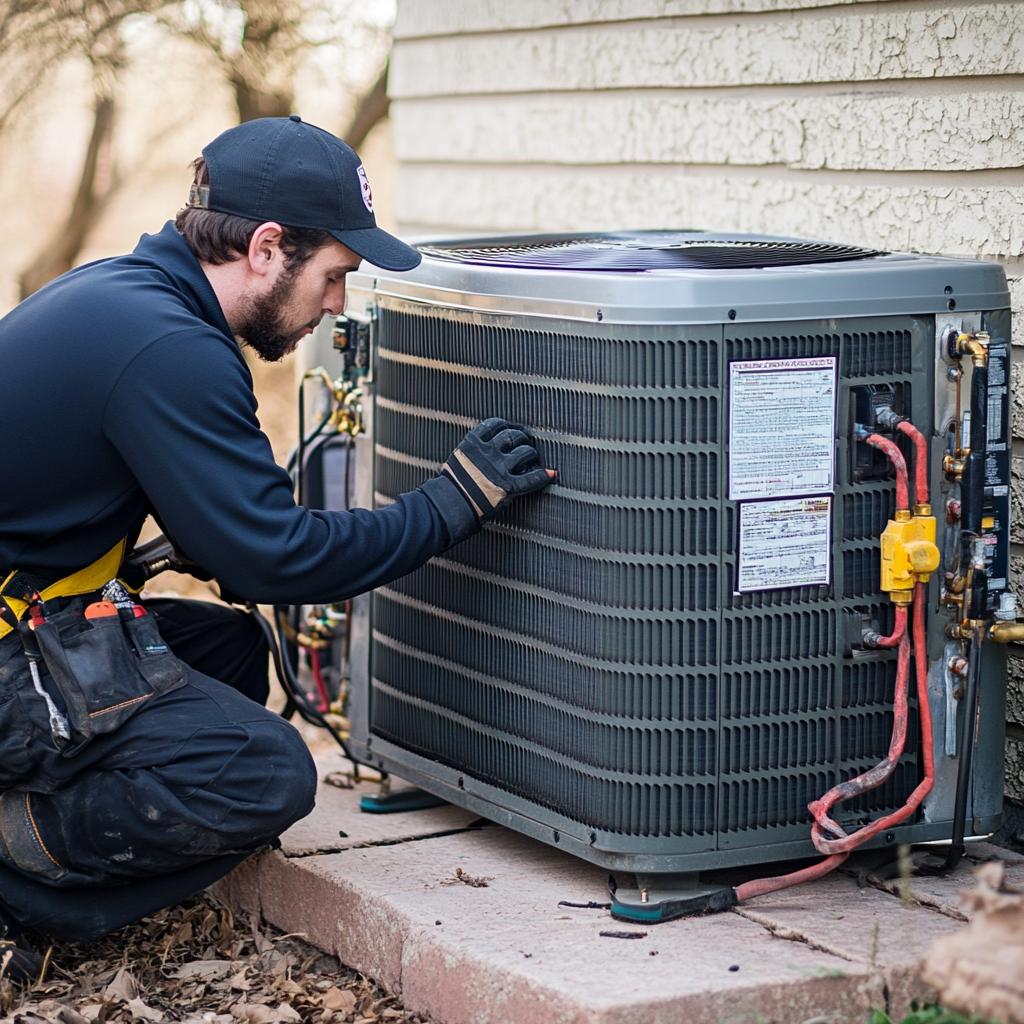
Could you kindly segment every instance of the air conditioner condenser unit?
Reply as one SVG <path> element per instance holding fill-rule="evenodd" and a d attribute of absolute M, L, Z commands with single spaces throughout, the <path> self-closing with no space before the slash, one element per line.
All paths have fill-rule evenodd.
<path fill-rule="evenodd" d="M 1009 585 L 1009 297 L 1001 266 L 973 261 L 893 254 L 789 238 L 650 230 L 646 232 L 451 240 L 422 245 L 423 263 L 414 272 L 353 275 L 347 311 L 366 347 L 362 491 L 380 507 L 435 474 L 470 426 L 492 415 L 526 426 L 557 483 L 513 505 L 481 533 L 357 603 L 352 641 L 351 748 L 355 756 L 445 799 L 611 870 L 636 874 L 638 887 L 616 893 L 616 912 L 639 919 L 670 916 L 672 891 L 695 885 L 700 871 L 815 856 L 808 804 L 876 765 L 890 752 L 902 649 L 877 642 L 911 629 L 913 594 L 921 594 L 926 638 L 904 669 L 926 668 L 935 782 L 914 813 L 869 839 L 867 847 L 950 840 L 959 796 L 967 836 L 997 829 L 1001 806 L 1006 648 L 992 642 L 1016 615 Z M 847 834 L 897 811 L 926 776 L 920 705 L 911 682 L 904 721 L 907 736 L 882 785 L 835 804 L 830 814 Z M 869 437 L 891 444 L 926 488 L 899 510 L 893 459 Z M 924 433 L 923 458 L 900 419 Z M 929 547 L 933 541 L 942 563 L 927 571 Z"/>

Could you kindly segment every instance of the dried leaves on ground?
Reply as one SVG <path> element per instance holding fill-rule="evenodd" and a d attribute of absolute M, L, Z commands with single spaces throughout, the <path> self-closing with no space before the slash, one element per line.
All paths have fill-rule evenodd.
<path fill-rule="evenodd" d="M 22 942 L 49 956 L 52 967 L 47 980 L 28 987 L 0 977 L 0 1024 L 127 1024 L 131 1022 L 203 1024 L 317 1024 L 417 1022 L 421 1018 L 404 1012 L 397 997 L 388 994 L 370 980 L 305 942 L 302 936 L 283 935 L 253 919 L 240 921 L 228 909 L 205 895 L 158 913 L 89 945 L 49 945 L 44 938 L 28 936 Z"/>
<path fill-rule="evenodd" d="M 463 871 L 461 867 L 457 867 L 453 877 L 441 881 L 441 886 L 449 886 L 461 884 L 465 884 L 472 887 L 488 887 L 489 881 L 493 880 L 493 876 L 473 876 Z"/>

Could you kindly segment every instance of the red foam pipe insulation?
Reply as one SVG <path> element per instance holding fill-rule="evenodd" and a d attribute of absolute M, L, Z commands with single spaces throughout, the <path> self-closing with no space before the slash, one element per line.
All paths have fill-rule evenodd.
<path fill-rule="evenodd" d="M 777 891 L 820 878 L 832 871 L 847 859 L 849 853 L 841 853 L 829 857 L 823 861 L 804 869 L 784 875 L 757 879 L 752 880 L 735 887 L 736 896 L 739 901 Z"/>
<path fill-rule="evenodd" d="M 785 875 L 753 880 L 735 887 L 738 902 L 822 877 L 840 865 L 852 851 L 879 832 L 904 820 L 914 812 L 932 787 L 934 780 L 934 762 L 931 711 L 928 700 L 924 613 L 924 585 L 920 582 L 915 585 L 914 599 L 913 642 L 915 654 L 915 673 L 924 767 L 924 777 L 902 808 L 848 835 L 823 812 L 827 827 L 816 819 L 812 829 L 812 838 L 817 849 L 829 855 L 819 864 Z M 899 729 L 900 707 L 902 703 L 902 733 L 898 745 L 901 754 L 906 729 L 909 640 L 905 628 L 900 642 L 900 668 L 898 674 L 902 676 L 902 700 L 899 677 L 894 710 L 894 742 L 890 747 L 890 754 L 882 764 L 858 779 L 849 781 L 810 805 L 813 814 L 816 804 L 824 804 L 833 793 L 873 776 L 877 786 L 892 771 L 891 767 L 879 778 L 877 773 L 887 765 L 895 765 L 894 749 Z M 827 829 L 836 835 L 836 839 L 827 839 L 822 834 Z M 828 806 L 839 801 L 837 797 Z"/>
<path fill-rule="evenodd" d="M 315 650 L 310 650 L 310 656 L 311 670 L 316 687 L 320 698 L 320 702 L 317 706 L 317 710 L 322 713 L 327 712 L 330 708 L 330 699 L 322 676 L 319 651 Z"/>
<path fill-rule="evenodd" d="M 828 855 L 851 851 L 884 828 L 911 813 L 905 807 L 884 818 L 875 821 L 849 834 L 827 814 L 836 803 L 851 799 L 878 787 L 890 777 L 903 753 L 907 732 L 910 637 L 906 630 L 899 643 L 897 676 L 895 689 L 893 730 L 888 754 L 884 760 L 861 775 L 839 784 L 808 806 L 815 820 L 812 826 L 812 840 L 817 850 Z M 898 817 L 904 809 L 908 812 Z"/>
<path fill-rule="evenodd" d="M 927 672 L 925 646 L 924 605 L 924 585 L 920 582 L 915 585 L 913 630 L 914 636 L 916 683 L 924 765 L 924 777 L 907 800 L 903 807 L 848 836 L 847 840 L 857 839 L 859 845 L 879 832 L 904 820 L 914 812 L 931 789 L 934 781 L 934 762 L 931 713 L 927 690 Z M 819 852 L 831 854 L 843 850 L 846 840 L 834 840 L 820 839 L 814 833 L 819 826 L 817 820 L 812 828 L 812 837 Z"/>
<path fill-rule="evenodd" d="M 928 448 L 926 438 L 913 424 L 906 420 L 901 420 L 897 425 L 898 429 L 911 438 L 915 446 L 914 472 L 915 488 L 914 502 L 918 504 L 929 504 L 928 482 L 927 478 Z"/>
<path fill-rule="evenodd" d="M 902 453 L 893 441 L 876 434 L 871 434 L 865 439 L 868 444 L 882 451 L 888 456 L 896 471 L 897 510 L 909 510 L 909 497 L 908 474 L 906 463 Z"/>
<path fill-rule="evenodd" d="M 907 607 L 898 605 L 895 609 L 895 627 L 893 632 L 890 636 L 884 637 L 878 637 L 874 642 L 873 646 L 879 648 L 891 648 L 897 646 L 906 633 L 907 629 Z"/>
<path fill-rule="evenodd" d="M 882 763 L 861 776 L 835 787 L 818 800 L 808 805 L 815 819 L 812 828 L 812 840 L 819 852 L 827 852 L 827 858 L 818 864 L 789 874 L 754 880 L 735 887 L 738 901 L 758 895 L 763 895 L 822 877 L 837 867 L 848 857 L 850 852 L 869 838 L 865 831 L 873 826 L 867 826 L 850 835 L 846 834 L 842 827 L 827 817 L 827 810 L 836 803 L 881 784 L 892 772 L 902 752 L 906 734 L 907 712 L 907 683 L 909 672 L 910 637 L 906 629 L 906 612 L 902 617 L 897 619 L 899 657 L 894 706 L 894 729 L 888 757 Z M 832 840 L 826 839 L 820 834 L 825 828 L 836 837 Z M 826 851 L 822 849 L 823 842 L 835 844 L 835 848 Z"/>

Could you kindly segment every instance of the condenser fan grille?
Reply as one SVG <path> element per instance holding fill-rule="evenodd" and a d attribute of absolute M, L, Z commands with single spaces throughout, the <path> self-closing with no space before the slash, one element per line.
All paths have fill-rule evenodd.
<path fill-rule="evenodd" d="M 727 499 L 728 366 L 733 362 L 835 356 L 839 364 L 840 409 L 849 408 L 849 386 L 879 379 L 898 379 L 911 402 L 912 352 L 932 339 L 922 318 L 867 318 L 830 329 L 820 322 L 656 327 L 558 327 L 539 318 L 516 326 L 494 317 L 393 300 L 379 309 L 374 419 L 377 504 L 388 506 L 435 474 L 468 427 L 495 412 L 529 425 L 543 465 L 559 468 L 558 486 L 518 502 L 475 536 L 374 592 L 370 729 L 390 745 L 593 830 L 675 844 L 674 850 L 734 849 L 807 839 L 808 802 L 886 755 L 891 736 L 896 652 L 882 651 L 844 659 L 844 605 L 857 608 L 887 631 L 894 627 L 889 604 L 877 598 L 878 535 L 895 507 L 895 485 L 887 479 L 837 487 L 835 581 L 830 585 L 735 594 L 739 525 L 736 505 Z M 886 786 L 843 808 L 853 814 L 898 807 L 919 782 L 917 749 L 911 743 Z"/>
<path fill-rule="evenodd" d="M 577 235 L 555 236 L 547 235 L 481 239 L 471 243 L 428 243 L 417 246 L 423 255 L 436 260 L 474 265 L 545 270 L 640 271 L 674 269 L 752 269 L 857 260 L 883 255 L 879 251 L 852 246 L 810 241 L 764 240 L 714 238 L 687 232 L 640 232 L 629 234 Z"/>

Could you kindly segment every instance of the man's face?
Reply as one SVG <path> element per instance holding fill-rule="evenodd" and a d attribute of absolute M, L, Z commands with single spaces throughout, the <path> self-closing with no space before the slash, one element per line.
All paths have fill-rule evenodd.
<path fill-rule="evenodd" d="M 325 314 L 337 315 L 343 312 L 345 301 L 345 275 L 359 267 L 360 258 L 341 243 L 333 242 L 318 251 L 306 262 L 299 267 L 289 269 L 281 258 L 274 272 L 252 283 L 240 300 L 241 323 L 236 333 L 266 361 L 277 361 L 295 349 L 301 339 L 313 331 Z"/>

